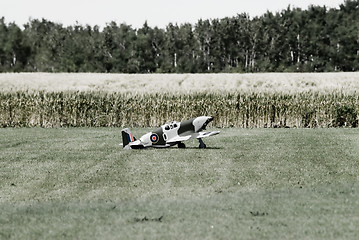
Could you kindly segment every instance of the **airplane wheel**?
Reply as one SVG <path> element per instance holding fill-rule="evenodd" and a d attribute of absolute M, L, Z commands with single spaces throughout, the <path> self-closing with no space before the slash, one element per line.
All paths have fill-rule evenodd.
<path fill-rule="evenodd" d="M 199 147 L 201 149 L 205 149 L 206 148 L 206 144 L 200 144 Z"/>
<path fill-rule="evenodd" d="M 200 144 L 199 147 L 201 149 L 202 149 L 206 148 L 206 144 L 201 140 L 203 139 L 199 139 Z"/>
<path fill-rule="evenodd" d="M 204 145 L 204 142 L 201 140 L 203 139 L 199 139 L 199 148 L 206 148 L 207 147 L 205 143 Z"/>
<path fill-rule="evenodd" d="M 178 148 L 186 148 L 186 145 L 185 144 L 181 142 L 182 143 L 178 143 Z"/>

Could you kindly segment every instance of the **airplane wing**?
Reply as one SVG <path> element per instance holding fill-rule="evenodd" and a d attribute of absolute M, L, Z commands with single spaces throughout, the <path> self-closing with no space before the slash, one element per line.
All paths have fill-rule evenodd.
<path fill-rule="evenodd" d="M 192 136 L 190 135 L 186 135 L 188 136 L 177 136 L 173 138 L 168 140 L 167 143 L 172 143 L 184 141 L 189 140 Z"/>
<path fill-rule="evenodd" d="M 212 132 L 201 132 L 197 133 L 200 134 L 196 137 L 197 139 L 211 136 L 216 135 L 220 133 L 220 131 L 216 131 Z"/>
<path fill-rule="evenodd" d="M 178 136 L 171 139 L 166 142 L 168 143 L 172 143 L 185 141 L 190 139 L 191 138 L 197 138 L 197 139 L 211 136 L 216 135 L 220 133 L 220 131 L 216 131 L 212 132 L 201 132 L 188 135 L 184 136 Z"/>

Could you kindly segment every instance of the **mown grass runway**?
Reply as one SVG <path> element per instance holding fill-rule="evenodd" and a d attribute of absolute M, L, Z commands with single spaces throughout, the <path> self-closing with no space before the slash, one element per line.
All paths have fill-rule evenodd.
<path fill-rule="evenodd" d="M 187 143 L 188 148 L 151 149 L 136 151 L 125 151 L 120 148 L 120 129 L 116 128 L 8 128 L 0 130 L 0 239 L 262 239 L 356 239 L 358 235 L 359 215 L 359 129 L 240 129 L 234 128 L 222 129 L 220 135 L 206 139 L 207 149 L 198 149 L 195 141 Z M 150 129 L 133 129 L 134 134 L 139 136 Z"/>

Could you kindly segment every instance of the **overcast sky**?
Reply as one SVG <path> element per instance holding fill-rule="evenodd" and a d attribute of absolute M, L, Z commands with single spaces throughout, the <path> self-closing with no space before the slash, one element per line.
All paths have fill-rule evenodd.
<path fill-rule="evenodd" d="M 20 26 L 28 22 L 30 18 L 35 19 L 45 19 L 62 24 L 66 26 L 76 24 L 76 21 L 82 25 L 88 24 L 92 26 L 96 25 L 103 27 L 108 23 L 112 21 L 119 23 L 125 23 L 135 28 L 141 27 L 146 20 L 151 27 L 157 26 L 163 28 L 171 22 L 180 24 L 185 23 L 196 23 L 198 19 L 210 19 L 236 16 L 239 13 L 249 13 L 250 17 L 259 16 L 263 14 L 268 10 L 272 12 L 276 12 L 285 9 L 289 5 L 306 9 L 310 4 L 322 6 L 325 5 L 332 8 L 336 8 L 345 0 L 179 0 L 175 1 L 171 0 L 0 0 L 0 17 L 5 17 L 5 23 L 14 22 Z"/>

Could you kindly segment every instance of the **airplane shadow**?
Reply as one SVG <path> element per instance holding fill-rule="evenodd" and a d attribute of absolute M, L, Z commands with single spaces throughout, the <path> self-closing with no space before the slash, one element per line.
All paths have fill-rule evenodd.
<path fill-rule="evenodd" d="M 189 150 L 204 150 L 202 151 L 211 150 L 220 150 L 225 148 L 223 147 L 210 147 L 202 148 L 202 149 L 198 147 L 193 146 L 187 146 L 184 148 L 179 148 L 175 146 L 171 146 L 173 147 L 162 147 L 164 148 L 158 147 L 151 147 L 140 149 L 134 149 L 137 150 L 143 151 L 154 150 L 161 150 L 165 151 L 172 150 L 184 150 L 182 151 Z"/>
<path fill-rule="evenodd" d="M 198 147 L 192 147 L 180 148 L 173 146 L 174 147 L 165 148 L 163 149 L 172 150 L 195 150 L 193 149 L 200 150 L 204 150 L 202 151 L 209 150 L 216 150 L 225 149 L 222 147 L 207 147 L 202 149 Z"/>

